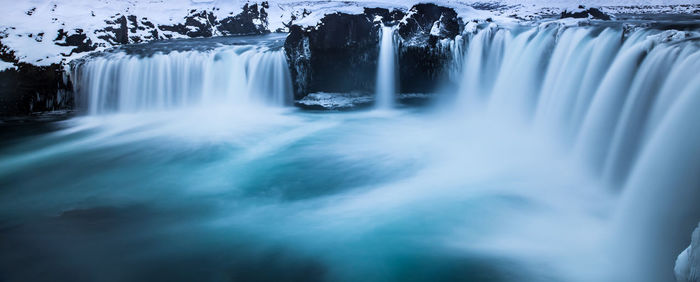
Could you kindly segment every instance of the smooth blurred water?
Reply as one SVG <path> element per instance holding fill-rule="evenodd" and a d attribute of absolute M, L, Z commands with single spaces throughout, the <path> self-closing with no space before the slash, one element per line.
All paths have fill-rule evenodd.
<path fill-rule="evenodd" d="M 395 42 L 395 27 L 387 26 L 383 26 L 381 30 L 379 52 L 377 66 L 376 104 L 375 107 L 382 109 L 389 109 L 394 107 L 397 93 L 396 89 L 397 81 L 397 48 Z"/>
<path fill-rule="evenodd" d="M 696 125 L 698 107 L 700 52 L 697 29 L 687 28 L 683 30 L 610 26 L 572 26 L 545 22 L 535 27 L 503 28 L 491 23 L 468 33 L 464 39 L 467 49 L 461 73 L 462 77 L 456 107 L 464 112 L 489 112 L 493 116 L 511 118 L 559 141 L 564 151 L 569 151 L 589 175 L 619 195 L 620 204 L 616 204 L 609 237 L 599 251 L 605 263 L 590 269 L 588 273 L 606 273 L 583 281 L 672 281 L 674 260 L 690 241 L 688 236 L 700 218 L 700 189 L 696 169 L 700 163 Z"/>
<path fill-rule="evenodd" d="M 160 41 L 144 44 L 128 45 L 92 55 L 87 58 L 72 62 L 69 76 L 74 85 L 76 108 L 91 115 L 110 113 L 143 112 L 181 108 L 202 105 L 212 105 L 229 104 L 234 105 L 261 104 L 271 106 L 291 105 L 293 98 L 290 72 L 285 53 L 281 48 L 283 36 L 276 34 L 256 37 L 231 37 L 220 39 L 207 39 Z"/>
<path fill-rule="evenodd" d="M 447 280 L 470 281 L 561 281 L 566 261 L 584 253 L 587 242 L 595 240 L 608 206 L 609 197 L 573 169 L 572 164 L 528 133 L 510 125 L 469 119 L 459 120 L 426 109 L 390 112 L 306 113 L 291 109 L 259 108 L 235 111 L 207 108 L 169 112 L 81 117 L 58 123 L 57 130 L 34 136 L 19 144 L 2 148 L 0 162 L 0 271 L 7 280 L 53 280 L 92 281 L 124 280 L 305 281 L 378 281 L 382 280 L 421 281 Z"/>

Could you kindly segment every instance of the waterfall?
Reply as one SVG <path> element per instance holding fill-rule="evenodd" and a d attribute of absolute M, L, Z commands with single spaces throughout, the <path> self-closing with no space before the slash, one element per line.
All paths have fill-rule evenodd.
<path fill-rule="evenodd" d="M 700 119 L 700 43 L 696 33 L 671 30 L 665 31 L 641 28 L 626 31 L 615 27 L 570 27 L 548 24 L 522 29 L 503 29 L 492 24 L 465 35 L 466 51 L 459 94 L 459 107 L 470 112 L 483 109 L 499 115 L 513 116 L 526 121 L 533 129 L 557 136 L 572 155 L 590 169 L 590 174 L 620 194 L 620 205 L 615 213 L 613 243 L 620 269 L 610 281 L 665 281 L 672 277 L 674 257 L 688 244 L 687 236 L 700 218 L 700 136 L 697 123 Z"/>
<path fill-rule="evenodd" d="M 378 61 L 377 76 L 376 99 L 376 107 L 382 109 L 388 109 L 393 107 L 395 100 L 397 79 L 396 68 L 397 54 L 394 39 L 394 28 L 389 26 L 383 26 L 381 30 L 381 40 Z"/>
<path fill-rule="evenodd" d="M 236 106 L 254 104 L 281 106 L 290 104 L 292 97 L 291 79 L 284 52 L 280 50 L 270 50 L 248 46 L 234 46 L 205 51 L 175 51 L 167 53 L 158 52 L 149 56 L 132 55 L 124 53 L 113 53 L 88 59 L 73 65 L 71 74 L 74 84 L 79 108 L 84 109 L 90 114 L 98 114 L 118 112 L 136 112 L 177 108 L 189 106 L 211 104 Z"/>
<path fill-rule="evenodd" d="M 569 145 L 574 153 L 591 166 L 593 172 L 618 185 L 624 183 L 643 145 L 675 99 L 680 88 L 698 78 L 690 69 L 698 51 L 698 42 L 695 38 L 684 39 L 692 34 L 683 32 L 640 29 L 627 34 L 619 28 L 541 26 L 521 31 L 503 29 L 490 25 L 466 37 L 467 45 L 460 94 L 461 106 L 471 110 L 484 108 L 506 115 L 514 114 L 531 121 L 532 126 L 560 133 L 562 141 Z M 679 68 L 685 70 L 681 80 L 676 79 Z"/>

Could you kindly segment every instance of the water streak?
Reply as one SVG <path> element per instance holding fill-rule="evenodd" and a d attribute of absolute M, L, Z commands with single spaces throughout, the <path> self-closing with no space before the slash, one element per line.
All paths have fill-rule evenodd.
<path fill-rule="evenodd" d="M 376 108 L 385 109 L 393 108 L 395 102 L 397 78 L 396 68 L 397 60 L 397 51 L 395 46 L 394 27 L 386 26 L 382 27 L 380 47 L 378 61 L 376 96 Z"/>

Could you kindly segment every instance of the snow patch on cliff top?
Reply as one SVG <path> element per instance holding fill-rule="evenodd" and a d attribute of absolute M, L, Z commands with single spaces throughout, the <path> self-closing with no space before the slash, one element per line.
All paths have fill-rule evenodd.
<path fill-rule="evenodd" d="M 0 60 L 0 72 L 10 69 L 16 69 L 16 68 L 13 63 L 7 62 Z"/>
<path fill-rule="evenodd" d="M 241 13 L 244 4 L 262 3 L 264 1 L 230 0 L 43 0 L 5 1 L 0 16 L 0 39 L 3 44 L 13 50 L 19 61 L 39 65 L 47 65 L 64 61 L 74 47 L 57 46 L 54 41 L 59 35 L 59 29 L 71 35 L 81 29 L 90 41 L 101 46 L 98 50 L 111 47 L 109 43 L 99 38 L 95 31 L 106 28 L 106 21 L 118 14 L 127 16 L 133 15 L 139 18 L 145 18 L 156 26 L 182 23 L 184 19 L 192 10 L 212 12 L 217 18 L 223 18 Z M 365 7 L 394 8 L 406 10 L 415 4 L 430 2 L 443 6 L 454 8 L 462 18 L 470 20 L 491 18 L 498 21 L 512 21 L 516 18 L 526 21 L 541 13 L 557 13 L 564 9 L 576 7 L 580 4 L 588 6 L 602 6 L 615 11 L 638 11 L 692 12 L 699 8 L 700 0 L 622 0 L 613 2 L 605 0 L 506 0 L 495 1 L 473 0 L 439 0 L 435 1 L 413 0 L 360 0 L 340 1 L 318 0 L 270 0 L 268 11 L 269 31 L 284 29 L 294 16 L 298 19 L 294 23 L 306 26 L 316 25 L 326 14 L 339 12 L 353 14 L 362 13 Z M 174 33 L 174 38 L 183 36 Z M 690 4 L 681 7 L 680 4 Z"/>

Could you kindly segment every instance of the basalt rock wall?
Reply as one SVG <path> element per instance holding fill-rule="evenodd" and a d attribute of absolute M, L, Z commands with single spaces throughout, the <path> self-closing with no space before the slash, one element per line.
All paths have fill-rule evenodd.
<path fill-rule="evenodd" d="M 444 48 L 439 48 L 440 40 L 453 38 L 459 34 L 462 24 L 454 10 L 432 4 L 417 4 L 407 11 L 380 9 L 365 9 L 363 14 L 356 15 L 337 13 L 325 16 L 318 25 L 309 27 L 292 25 L 285 46 L 293 77 L 295 94 L 297 99 L 314 92 L 350 92 L 373 93 L 375 86 L 380 35 L 380 28 L 384 25 L 396 26 L 398 37 L 397 47 L 399 66 L 400 83 L 399 88 L 402 93 L 430 92 L 435 90 L 442 77 L 446 65 L 451 59 L 449 52 L 444 52 Z"/>

